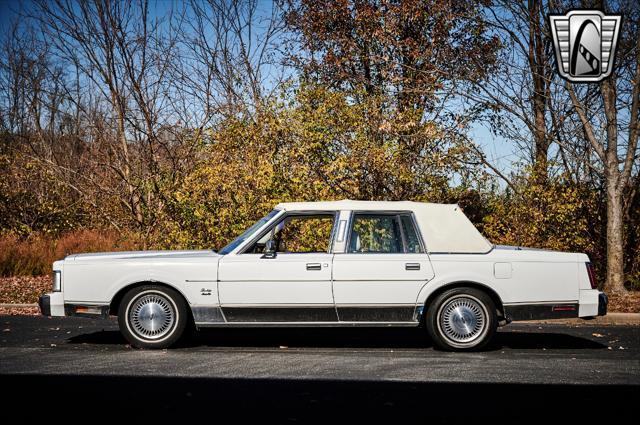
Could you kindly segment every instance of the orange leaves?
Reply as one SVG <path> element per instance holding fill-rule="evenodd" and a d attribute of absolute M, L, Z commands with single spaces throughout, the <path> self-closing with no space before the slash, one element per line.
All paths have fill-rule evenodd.
<path fill-rule="evenodd" d="M 483 78 L 482 70 L 494 62 L 498 46 L 485 28 L 479 3 L 471 1 L 410 0 L 401 2 L 389 1 L 318 1 L 304 0 L 288 7 L 287 22 L 290 28 L 301 35 L 301 44 L 306 51 L 296 58 L 298 63 L 302 63 L 304 73 L 314 81 L 351 93 L 363 90 L 369 95 L 383 95 L 391 102 L 404 109 L 413 108 L 420 110 L 432 104 L 437 96 L 434 88 L 445 87 L 445 81 L 475 80 Z M 479 62 L 486 66 L 478 67 Z"/>

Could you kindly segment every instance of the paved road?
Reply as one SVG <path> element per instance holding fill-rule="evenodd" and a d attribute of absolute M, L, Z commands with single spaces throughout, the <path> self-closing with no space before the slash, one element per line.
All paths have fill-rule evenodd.
<path fill-rule="evenodd" d="M 2 399 L 17 400 L 39 393 L 51 403 L 49 392 L 72 398 L 88 413 L 104 409 L 104 402 L 112 400 L 129 418 L 160 411 L 165 419 L 210 409 L 214 412 L 249 418 L 277 418 L 276 422 L 322 422 L 340 410 L 343 418 L 421 417 L 423 413 L 442 422 L 463 422 L 478 415 L 526 419 L 541 418 L 554 409 L 574 419 L 578 416 L 610 418 L 609 406 L 621 398 L 637 398 L 640 393 L 640 327 L 610 326 L 525 325 L 513 324 L 501 329 L 491 350 L 480 353 L 447 353 L 434 350 L 421 329 L 221 329 L 204 331 L 182 346 L 172 350 L 150 351 L 130 349 L 120 335 L 115 321 L 97 321 L 86 319 L 0 316 L 0 387 L 6 392 Z M 632 412 L 632 403 L 616 403 L 615 416 Z M 576 408 L 575 403 L 581 403 L 586 410 Z"/>

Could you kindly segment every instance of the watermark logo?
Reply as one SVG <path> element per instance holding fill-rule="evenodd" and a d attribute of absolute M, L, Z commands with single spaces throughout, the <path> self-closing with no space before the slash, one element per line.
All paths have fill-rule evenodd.
<path fill-rule="evenodd" d="M 573 82 L 598 82 L 609 76 L 612 71 L 621 21 L 621 15 L 612 15 L 608 16 L 597 10 L 573 10 L 564 15 L 549 15 L 550 24 L 559 72 L 562 77 Z"/>

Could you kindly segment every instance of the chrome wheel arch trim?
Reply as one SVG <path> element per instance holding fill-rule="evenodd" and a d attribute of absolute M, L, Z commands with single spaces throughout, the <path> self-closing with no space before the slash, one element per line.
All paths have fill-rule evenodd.
<path fill-rule="evenodd" d="M 479 290 L 483 292 L 493 300 L 498 317 L 504 317 L 505 309 L 505 305 L 503 301 L 503 297 L 497 292 L 495 288 L 490 285 L 480 282 L 479 279 L 452 279 L 440 280 L 434 278 L 423 285 L 416 300 L 416 315 L 420 321 L 423 319 L 429 307 L 437 296 L 451 289 L 466 287 Z"/>
<path fill-rule="evenodd" d="M 108 304 L 110 307 L 110 311 L 112 315 L 117 315 L 118 307 L 119 303 L 123 300 L 124 296 L 131 290 L 141 286 L 154 285 L 163 288 L 171 289 L 177 292 L 183 299 L 189 308 L 191 307 L 191 303 L 189 299 L 186 295 L 182 286 L 177 284 L 171 283 L 166 279 L 161 280 L 150 278 L 143 279 L 137 279 L 129 281 L 128 283 L 117 285 L 115 289 L 108 298 Z"/>

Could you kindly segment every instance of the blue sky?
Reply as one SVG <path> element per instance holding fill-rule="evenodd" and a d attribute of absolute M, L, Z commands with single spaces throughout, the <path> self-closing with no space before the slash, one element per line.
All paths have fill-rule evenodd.
<path fill-rule="evenodd" d="M 11 21 L 15 16 L 15 11 L 19 9 L 22 2 L 19 0 L 0 0 L 0 30 L 3 34 L 7 30 Z"/>

